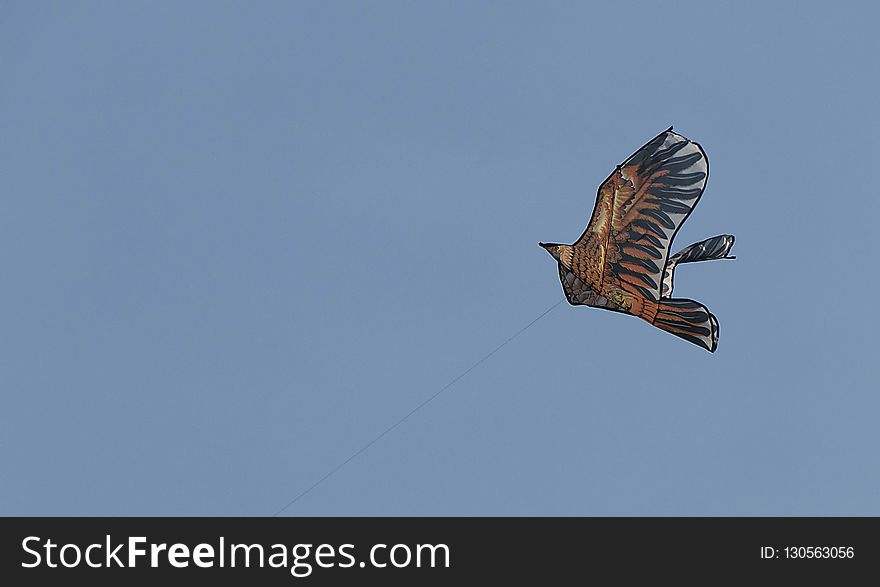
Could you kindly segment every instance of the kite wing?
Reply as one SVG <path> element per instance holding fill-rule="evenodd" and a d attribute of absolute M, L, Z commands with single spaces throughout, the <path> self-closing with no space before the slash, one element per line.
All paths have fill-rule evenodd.
<path fill-rule="evenodd" d="M 688 246 L 669 258 L 664 272 L 661 295 L 665 298 L 671 296 L 673 289 L 673 283 L 674 271 L 677 265 L 687 263 L 719 259 L 732 259 L 736 257 L 727 256 L 736 238 L 732 235 L 720 235 Z"/>
<path fill-rule="evenodd" d="M 598 283 L 615 285 L 631 293 L 650 299 L 659 300 L 662 292 L 662 283 L 670 246 L 675 234 L 691 212 L 701 196 L 708 177 L 708 162 L 702 148 L 696 143 L 674 132 L 670 128 L 647 143 L 616 168 L 599 188 L 596 203 L 590 223 L 584 233 L 574 246 L 580 250 L 580 256 L 595 260 Z"/>

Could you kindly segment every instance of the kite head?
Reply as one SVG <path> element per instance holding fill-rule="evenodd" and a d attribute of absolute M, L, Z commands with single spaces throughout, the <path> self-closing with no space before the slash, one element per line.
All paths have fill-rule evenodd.
<path fill-rule="evenodd" d="M 553 243 L 540 243 L 538 244 L 553 256 L 558 262 L 569 268 L 571 267 L 572 261 L 572 246 Z"/>
<path fill-rule="evenodd" d="M 556 259 L 559 260 L 563 245 L 552 243 L 537 243 Z"/>

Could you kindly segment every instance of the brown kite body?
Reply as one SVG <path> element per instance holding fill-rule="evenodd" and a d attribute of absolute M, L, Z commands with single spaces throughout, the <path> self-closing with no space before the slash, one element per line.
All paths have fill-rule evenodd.
<path fill-rule="evenodd" d="M 717 320 L 702 304 L 689 299 L 671 298 L 674 267 L 682 263 L 725 258 L 734 242 L 734 236 L 724 234 L 690 246 L 671 257 L 669 253 L 674 236 L 700 199 L 708 177 L 708 161 L 700 145 L 674 132 L 670 128 L 650 141 L 615 169 L 600 187 L 590 223 L 577 242 L 571 245 L 541 244 L 558 261 L 559 275 L 569 304 L 597 307 L 638 316 L 651 324 L 714 352 L 717 346 L 719 328 Z"/>

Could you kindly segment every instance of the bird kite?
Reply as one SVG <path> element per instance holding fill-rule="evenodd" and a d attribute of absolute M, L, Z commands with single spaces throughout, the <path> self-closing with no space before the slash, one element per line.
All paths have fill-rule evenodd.
<path fill-rule="evenodd" d="M 700 303 L 689 299 L 672 297 L 674 270 L 679 264 L 726 258 L 734 242 L 734 235 L 721 235 L 693 244 L 670 256 L 672 240 L 701 197 L 708 177 L 708 161 L 700 145 L 672 131 L 671 127 L 638 150 L 614 170 L 599 188 L 591 220 L 581 237 L 572 245 L 538 243 L 557 260 L 560 279 L 567 301 L 572 305 L 584 305 L 630 314 L 712 352 L 716 351 L 719 331 L 717 319 Z"/>

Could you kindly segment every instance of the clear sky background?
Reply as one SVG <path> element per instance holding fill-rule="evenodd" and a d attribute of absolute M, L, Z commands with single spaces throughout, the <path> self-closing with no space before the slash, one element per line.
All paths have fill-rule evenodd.
<path fill-rule="evenodd" d="M 292 515 L 880 515 L 880 368 L 878 364 L 878 204 L 880 11 L 869 2 L 642 3 L 11 2 L 0 7 L 0 325 L 0 514 L 269 515 L 563 296 L 554 263 L 537 241 L 575 241 L 588 221 L 598 184 L 640 145 L 669 126 L 704 145 L 711 164 L 707 191 L 675 241 L 674 249 L 720 233 L 736 234 L 735 260 L 684 266 L 677 271 L 676 294 L 704 302 L 719 318 L 722 337 L 714 355 L 627 316 L 564 304 L 289 509 Z"/>

